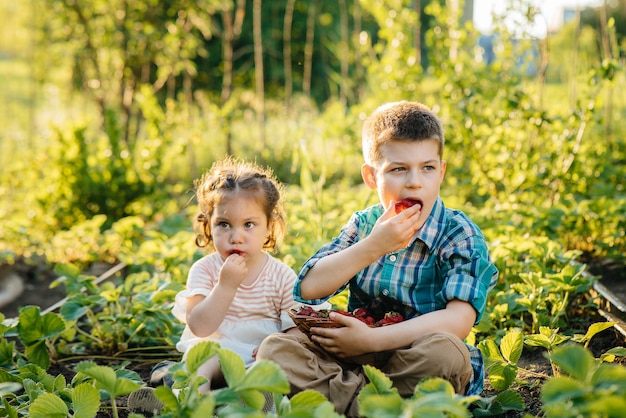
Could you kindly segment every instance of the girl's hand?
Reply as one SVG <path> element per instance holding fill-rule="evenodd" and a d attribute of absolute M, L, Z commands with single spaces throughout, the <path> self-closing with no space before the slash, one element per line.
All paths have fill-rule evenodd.
<path fill-rule="evenodd" d="M 311 338 L 314 342 L 318 343 L 327 351 L 332 353 L 341 358 L 353 357 L 374 351 L 371 345 L 372 338 L 371 334 L 372 328 L 356 318 L 331 312 L 330 319 L 344 326 L 339 328 L 329 328 L 315 327 L 311 328 L 312 337 Z"/>
<path fill-rule="evenodd" d="M 390 202 L 387 208 L 383 214 L 377 221 L 368 238 L 378 245 L 384 245 L 383 253 L 387 253 L 400 250 L 407 247 L 415 234 L 419 228 L 419 218 L 421 211 L 421 205 L 415 205 L 410 207 L 398 214 L 396 214 L 394 202 Z"/>
<path fill-rule="evenodd" d="M 220 271 L 219 280 L 220 285 L 232 288 L 237 288 L 245 279 L 248 273 L 248 269 L 244 257 L 238 254 L 232 254 L 227 257 Z"/>

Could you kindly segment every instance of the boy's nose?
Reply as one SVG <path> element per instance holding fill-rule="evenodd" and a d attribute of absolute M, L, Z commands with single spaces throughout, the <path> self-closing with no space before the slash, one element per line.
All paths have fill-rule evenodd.
<path fill-rule="evenodd" d="M 414 171 L 410 171 L 407 173 L 407 177 L 406 186 L 409 187 L 413 187 L 411 188 L 419 187 L 421 184 L 420 179 L 419 172 Z"/>

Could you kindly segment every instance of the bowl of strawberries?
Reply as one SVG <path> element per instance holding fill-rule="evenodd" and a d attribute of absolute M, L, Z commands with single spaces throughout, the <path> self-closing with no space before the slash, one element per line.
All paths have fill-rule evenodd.
<path fill-rule="evenodd" d="M 292 309 L 289 314 L 295 324 L 301 331 L 309 336 L 311 335 L 310 328 L 314 327 L 335 328 L 344 326 L 330 319 L 330 313 L 335 313 L 356 318 L 371 327 L 380 327 L 402 322 L 404 319 L 402 315 L 396 312 L 388 312 L 381 318 L 376 318 L 365 308 L 357 308 L 351 312 L 335 309 L 320 309 L 316 310 L 312 306 L 304 305 L 298 309 Z"/>

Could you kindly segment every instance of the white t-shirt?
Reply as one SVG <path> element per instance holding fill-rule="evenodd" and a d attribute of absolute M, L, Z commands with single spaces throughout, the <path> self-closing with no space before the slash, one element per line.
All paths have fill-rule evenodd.
<path fill-rule="evenodd" d="M 249 285 L 240 285 L 222 323 L 212 335 L 203 338 L 195 336 L 187 325 L 176 347 L 180 351 L 185 353 L 192 347 L 200 342 L 209 340 L 219 342 L 221 347 L 233 350 L 242 357 L 246 366 L 253 364 L 252 352 L 268 334 L 280 332 L 295 326 L 288 314 L 289 310 L 301 304 L 293 300 L 293 289 L 296 278 L 295 272 L 287 265 L 267 254 L 267 262 L 254 282 Z M 186 311 L 188 298 L 198 294 L 208 296 L 218 280 L 220 269 L 224 262 L 219 253 L 212 253 L 196 261 L 191 267 L 187 281 L 186 289 L 177 294 L 173 311 L 176 318 L 186 324 Z"/>

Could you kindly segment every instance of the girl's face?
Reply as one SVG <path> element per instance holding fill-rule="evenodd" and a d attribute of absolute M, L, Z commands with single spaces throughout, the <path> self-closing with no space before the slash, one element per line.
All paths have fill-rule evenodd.
<path fill-rule="evenodd" d="M 245 258 L 247 262 L 252 261 L 262 255 L 263 246 L 269 234 L 268 220 L 263 209 L 256 198 L 253 195 L 238 192 L 226 197 L 215 207 L 211 217 L 211 234 L 216 251 L 225 259 L 233 253 L 239 254 Z"/>
<path fill-rule="evenodd" d="M 421 228 L 429 216 L 440 191 L 440 187 L 445 174 L 446 164 L 439 156 L 438 142 L 434 140 L 425 140 L 413 142 L 392 141 L 382 146 L 381 151 L 382 157 L 371 165 L 363 164 L 362 173 L 365 184 L 372 189 L 377 190 L 380 201 L 387 210 L 389 205 L 404 199 L 410 199 L 421 203 L 421 207 L 419 227 Z"/>

